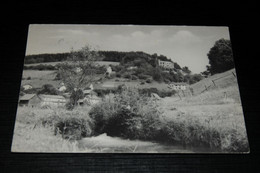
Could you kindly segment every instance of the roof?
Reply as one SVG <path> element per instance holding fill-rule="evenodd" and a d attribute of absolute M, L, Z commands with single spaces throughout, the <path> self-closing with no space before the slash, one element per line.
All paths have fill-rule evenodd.
<path fill-rule="evenodd" d="M 44 99 L 44 98 L 48 98 L 59 99 L 66 99 L 62 96 L 58 95 L 47 95 L 41 94 L 40 97 Z"/>
<path fill-rule="evenodd" d="M 26 86 L 33 86 L 30 84 L 24 84 L 23 87 Z"/>
<path fill-rule="evenodd" d="M 151 93 L 151 96 L 157 99 L 161 99 L 161 98 L 158 94 L 154 93 Z"/>
<path fill-rule="evenodd" d="M 181 82 L 172 82 L 169 84 L 182 85 L 187 85 L 187 83 Z"/>
<path fill-rule="evenodd" d="M 26 94 L 21 97 L 20 96 L 20 100 L 29 100 L 33 98 L 36 94 Z"/>
<path fill-rule="evenodd" d="M 84 90 L 83 93 L 85 94 L 89 94 L 93 91 L 91 90 Z"/>

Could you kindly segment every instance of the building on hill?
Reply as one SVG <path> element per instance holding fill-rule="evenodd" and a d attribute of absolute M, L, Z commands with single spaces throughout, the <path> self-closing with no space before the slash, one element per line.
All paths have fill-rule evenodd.
<path fill-rule="evenodd" d="M 158 60 L 158 64 L 160 68 L 161 67 L 165 69 L 174 69 L 174 63 L 169 61 L 164 61 Z"/>
<path fill-rule="evenodd" d="M 179 90 L 186 90 L 188 87 L 187 83 L 179 83 L 173 82 L 169 84 L 168 85 L 169 90 L 170 89 Z"/>
<path fill-rule="evenodd" d="M 19 98 L 19 106 L 29 106 L 33 107 L 40 103 L 41 101 L 41 100 L 38 95 L 34 94 L 26 94 L 22 96 Z"/>

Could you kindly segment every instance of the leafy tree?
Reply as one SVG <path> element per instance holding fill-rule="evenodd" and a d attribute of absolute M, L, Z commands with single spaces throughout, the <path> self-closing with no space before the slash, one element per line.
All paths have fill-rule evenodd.
<path fill-rule="evenodd" d="M 213 74 L 224 72 L 230 69 L 234 68 L 233 56 L 232 51 L 231 44 L 230 40 L 223 39 L 219 39 L 221 40 L 216 41 L 214 46 L 212 47 L 207 55 L 209 60 L 210 67 L 208 67 L 208 69 L 212 75 Z"/>
<path fill-rule="evenodd" d="M 177 69 L 181 69 L 180 65 L 178 63 L 174 62 L 174 68 Z"/>
<path fill-rule="evenodd" d="M 184 66 L 182 69 L 182 71 L 188 74 L 192 73 L 191 72 L 187 66 Z"/>
<path fill-rule="evenodd" d="M 46 84 L 42 86 L 41 90 L 38 91 L 38 94 L 42 94 L 53 95 L 58 95 L 59 93 L 59 92 L 53 85 L 49 84 Z"/>
<path fill-rule="evenodd" d="M 67 61 L 61 64 L 60 65 L 58 70 L 59 76 L 70 93 L 71 94 L 69 108 L 72 109 L 77 105 L 77 101 L 83 97 L 82 92 L 87 86 L 94 82 L 97 69 L 95 63 L 96 58 L 100 57 L 99 56 L 98 52 L 93 50 L 88 46 L 84 47 L 78 51 L 74 51 L 72 50 L 68 58 L 69 61 Z"/>

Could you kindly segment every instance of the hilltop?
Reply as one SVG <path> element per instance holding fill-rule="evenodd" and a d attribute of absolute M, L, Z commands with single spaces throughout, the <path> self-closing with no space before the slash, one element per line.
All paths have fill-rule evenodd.
<path fill-rule="evenodd" d="M 107 51 L 98 51 L 99 58 L 98 56 L 96 60 L 101 67 L 104 73 L 104 66 L 110 65 L 112 69 L 115 73 L 111 78 L 123 78 L 131 80 L 138 80 L 141 82 L 146 83 L 144 82 L 150 83 L 154 81 L 161 83 L 180 82 L 185 82 L 189 84 L 192 84 L 202 79 L 202 76 L 199 74 L 192 74 L 188 67 L 182 67 L 176 62 L 174 62 L 169 58 L 163 55 L 159 55 L 155 54 L 151 55 L 141 51 L 135 52 L 129 52 Z M 69 60 L 69 53 L 59 53 L 57 54 L 49 54 L 29 55 L 25 57 L 25 63 L 24 70 L 57 70 L 59 63 Z M 169 69 L 164 68 L 158 65 L 158 61 L 162 61 L 170 63 L 172 67 Z"/>

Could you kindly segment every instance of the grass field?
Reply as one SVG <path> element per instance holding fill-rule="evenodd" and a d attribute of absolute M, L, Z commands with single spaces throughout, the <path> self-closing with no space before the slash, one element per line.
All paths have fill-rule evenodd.
<path fill-rule="evenodd" d="M 31 70 L 24 70 L 23 72 L 23 76 L 21 77 L 26 78 L 30 77 L 32 79 L 43 79 L 52 80 L 54 79 L 56 74 L 55 71 L 52 71 L 48 70 L 50 71 L 45 70 L 47 71 Z"/>
<path fill-rule="evenodd" d="M 213 88 L 223 88 L 227 87 L 232 86 L 238 87 L 237 80 L 237 79 L 232 73 L 236 74 L 235 69 L 231 69 L 223 73 L 216 74 L 207 78 L 204 79 L 190 86 L 193 90 L 195 95 L 196 94 L 200 94 L 204 89 L 205 91 L 205 86 L 210 88 L 207 89 L 210 90 Z M 216 86 L 214 86 L 214 84 L 212 81 L 212 80 L 214 81 Z M 216 80 L 217 79 L 219 80 Z"/>
<path fill-rule="evenodd" d="M 198 147 L 204 146 L 214 152 L 247 152 L 249 151 L 243 113 L 237 81 L 233 74 L 236 71 L 233 69 L 223 73 L 214 75 L 202 80 L 190 86 L 194 89 L 194 96 L 188 95 L 180 99 L 177 95 L 163 98 L 154 102 L 156 108 L 160 113 L 160 121 L 158 127 L 162 136 L 165 135 L 165 139 L 160 139 L 159 141 L 168 142 L 173 146 L 177 144 L 182 144 L 183 146 Z M 52 126 L 43 126 L 39 124 L 42 120 L 57 114 L 61 117 L 65 118 L 70 115 L 77 119 L 82 117 L 89 118 L 88 112 L 92 107 L 86 107 L 78 108 L 72 112 L 68 112 L 65 108 L 55 109 L 43 109 L 39 107 L 34 108 L 24 107 L 18 107 L 12 151 L 58 152 L 101 152 L 100 148 L 94 150 L 87 147 L 80 147 L 78 141 L 70 141 L 63 139 L 61 135 L 54 135 Z M 45 84 L 51 84 L 55 87 L 58 87 L 60 81 L 55 81 L 55 71 L 46 71 L 24 70 L 23 74 L 23 78 L 32 78 L 29 80 L 22 80 L 22 84 L 31 84 L 33 87 L 38 88 Z M 106 87 L 115 87 L 121 84 L 125 84 L 131 88 L 156 88 L 160 90 L 168 90 L 167 84 L 155 82 L 142 84 L 140 80 L 131 80 L 119 78 L 105 79 L 98 85 Z M 132 102 L 133 104 L 140 101 L 138 94 L 129 96 L 126 101 Z M 150 113 L 150 109 L 146 104 L 141 102 L 143 105 L 137 105 L 147 117 L 146 111 Z M 149 140 L 159 140 L 152 138 L 153 134 L 157 133 L 156 128 L 152 128 L 146 132 L 150 135 Z M 115 109 L 107 102 L 108 108 L 103 111 L 114 113 Z M 101 105 L 97 110 L 106 109 Z M 138 124 L 135 124 L 136 132 L 141 129 L 137 128 Z M 205 91 L 205 85 L 210 87 Z M 211 81 L 215 80 L 216 87 Z M 155 121 L 151 116 L 150 122 Z M 140 131 L 141 136 L 143 135 L 144 131 Z M 110 152 L 108 149 L 103 151 Z M 121 106 L 121 103 L 116 105 Z M 181 152 L 180 150 L 175 152 Z"/>
<path fill-rule="evenodd" d="M 47 71 L 29 70 L 24 70 L 23 73 L 21 84 L 22 86 L 26 84 L 29 84 L 33 86 L 33 88 L 40 88 L 45 84 L 50 84 L 57 88 L 59 87 L 59 85 L 60 81 L 54 80 L 56 75 L 55 71 Z M 29 78 L 31 79 L 28 79 Z"/>

